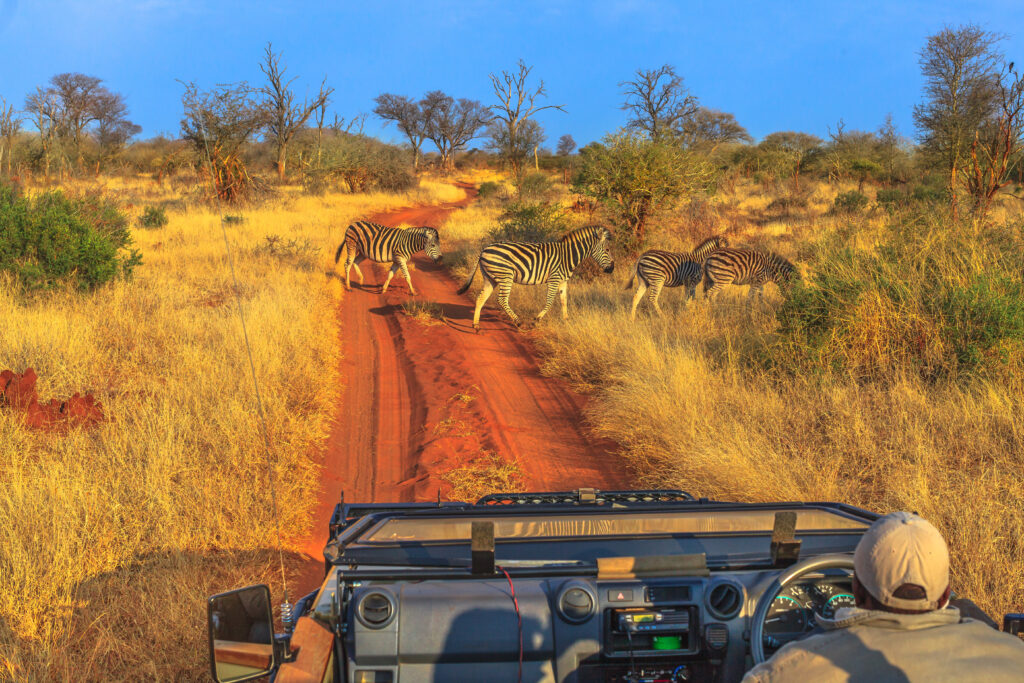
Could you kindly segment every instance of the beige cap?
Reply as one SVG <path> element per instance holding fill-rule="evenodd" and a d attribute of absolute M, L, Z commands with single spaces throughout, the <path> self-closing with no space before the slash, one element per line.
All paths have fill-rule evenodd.
<path fill-rule="evenodd" d="M 888 607 L 911 610 L 934 610 L 940 607 L 939 601 L 949 584 L 949 557 L 947 545 L 941 534 L 932 524 L 915 514 L 900 511 L 888 514 L 876 520 L 864 534 L 855 551 L 854 560 L 856 577 L 862 586 L 877 600 Z M 904 584 L 914 584 L 924 589 L 926 597 L 921 599 L 905 599 L 893 595 Z"/>

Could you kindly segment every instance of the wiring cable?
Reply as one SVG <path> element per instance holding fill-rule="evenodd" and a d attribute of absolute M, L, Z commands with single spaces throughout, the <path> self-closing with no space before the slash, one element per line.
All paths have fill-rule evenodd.
<path fill-rule="evenodd" d="M 522 683 L 522 675 L 524 655 L 524 643 L 523 636 L 522 617 L 517 598 L 513 581 L 505 568 L 498 567 L 507 579 L 510 589 L 512 599 L 517 617 L 519 650 L 518 657 L 518 668 L 517 683 Z"/>

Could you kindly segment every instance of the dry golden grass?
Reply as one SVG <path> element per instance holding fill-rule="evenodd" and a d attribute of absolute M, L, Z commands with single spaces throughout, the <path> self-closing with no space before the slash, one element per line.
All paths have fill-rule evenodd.
<path fill-rule="evenodd" d="M 510 493 L 523 491 L 523 480 L 521 470 L 517 463 L 506 461 L 493 452 L 484 451 L 481 455 L 471 460 L 462 466 L 451 469 L 441 474 L 441 478 L 452 487 L 447 497 L 451 500 L 475 502 L 485 495 L 496 492 Z"/>
<path fill-rule="evenodd" d="M 109 418 L 96 428 L 57 435 L 27 430 L 14 413 L 0 410 L 0 679 L 34 680 L 205 679 L 205 595 L 240 585 L 267 580 L 279 600 L 280 580 L 273 574 L 276 540 L 267 489 L 267 472 L 235 297 L 236 290 L 245 313 L 272 444 L 282 528 L 286 541 L 305 535 L 319 475 L 312 457 L 324 439 L 339 380 L 334 304 L 341 291 L 336 279 L 325 277 L 346 224 L 374 210 L 461 199 L 465 192 L 434 180 L 407 194 L 303 196 L 287 187 L 261 208 L 225 209 L 243 220 L 227 224 L 238 277 L 237 291 L 231 283 L 219 218 L 212 209 L 179 203 L 177 192 L 148 181 L 99 180 L 78 183 L 71 190 L 103 190 L 130 204 L 133 218 L 148 204 L 167 204 L 170 223 L 161 229 L 132 231 L 145 260 L 132 281 L 119 281 L 88 295 L 59 291 L 29 300 L 18 296 L 9 283 L 0 287 L 0 368 L 36 368 L 42 398 L 93 390 Z M 261 248 L 268 235 L 296 241 L 311 254 L 315 269 Z M 298 555 L 289 552 L 289 567 L 298 566 Z"/>
<path fill-rule="evenodd" d="M 587 417 L 596 434 L 616 439 L 640 486 L 681 488 L 711 498 L 742 501 L 819 500 L 844 502 L 881 512 L 899 509 L 916 511 L 933 521 L 947 537 L 953 557 L 953 588 L 995 616 L 1024 606 L 1024 519 L 1018 507 L 1024 498 L 1024 389 L 1019 377 L 1007 376 L 968 386 L 928 383 L 911 374 L 886 383 L 864 384 L 849 379 L 771 375 L 759 361 L 775 338 L 778 291 L 770 287 L 766 305 L 747 313 L 744 288 L 728 289 L 712 309 L 702 303 L 682 304 L 682 290 L 665 289 L 660 300 L 667 316 L 652 319 L 644 301 L 635 325 L 628 320 L 630 294 L 622 288 L 632 263 L 619 262 L 614 277 L 600 275 L 590 284 L 575 280 L 569 286 L 569 321 L 550 314 L 534 334 L 543 352 L 545 372 L 567 378 L 592 395 Z M 792 218 L 767 219 L 764 212 L 773 198 L 748 185 L 711 201 L 723 224 L 709 226 L 712 232 L 727 231 L 734 243 L 769 248 L 799 262 L 811 244 L 846 227 L 847 219 L 823 215 L 842 188 L 812 187 L 807 208 Z M 453 217 L 446 230 L 462 237 L 470 253 L 497 211 Z M 543 304 L 544 287 L 513 287 L 512 305 L 524 318 L 535 314 Z M 872 250 L 883 215 L 862 219 L 858 231 L 845 237 L 848 246 Z M 680 250 L 692 247 L 688 233 L 670 218 L 652 246 Z M 998 209 L 1013 217 L 1020 208 L 1012 205 Z M 876 329 L 865 310 L 864 331 Z"/>

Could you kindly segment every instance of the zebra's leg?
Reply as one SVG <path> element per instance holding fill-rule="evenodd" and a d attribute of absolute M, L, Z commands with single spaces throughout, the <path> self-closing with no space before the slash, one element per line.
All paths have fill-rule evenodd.
<path fill-rule="evenodd" d="M 402 272 L 409 286 L 410 292 L 414 297 L 416 294 L 412 283 L 410 274 L 408 268 L 407 263 L 404 259 L 399 261 Z"/>
<path fill-rule="evenodd" d="M 548 282 L 548 289 L 546 302 L 543 308 L 538 314 L 536 318 L 538 321 L 544 317 L 551 307 L 561 287 L 560 282 L 556 280 L 552 280 Z"/>
<path fill-rule="evenodd" d="M 485 274 L 482 278 L 483 282 L 483 286 L 477 297 L 473 320 L 473 327 L 478 333 L 480 328 L 479 321 L 482 308 L 490 296 L 494 289 L 493 282 Z"/>
<path fill-rule="evenodd" d="M 697 285 L 693 284 L 692 286 L 690 285 L 687 286 L 687 293 L 686 298 L 684 303 L 688 306 L 690 304 L 691 300 L 695 300 L 696 296 L 696 289 Z"/>
<path fill-rule="evenodd" d="M 350 248 L 346 256 L 345 265 L 345 289 L 351 291 L 350 278 L 351 269 L 356 259 L 356 251 Z M 356 266 L 357 274 L 359 271 L 358 266 Z M 360 273 L 360 280 L 362 284 L 362 277 Z"/>
<path fill-rule="evenodd" d="M 512 283 L 512 277 L 497 283 L 497 296 L 499 304 L 507 315 L 510 317 L 514 325 L 518 327 L 521 322 L 520 318 L 511 308 L 509 304 L 509 299 Z"/>
<path fill-rule="evenodd" d="M 391 281 L 396 272 L 399 270 L 399 265 L 396 261 L 389 270 L 388 274 L 382 288 L 381 294 L 385 294 Z"/>
<path fill-rule="evenodd" d="M 366 260 L 365 256 L 360 254 L 360 255 L 356 257 L 352 265 L 355 269 L 356 273 L 359 278 L 359 282 L 361 286 L 365 284 L 364 277 L 359 266 L 362 261 Z"/>
<path fill-rule="evenodd" d="M 648 295 L 648 299 L 650 303 L 659 316 L 663 315 L 663 311 L 660 307 L 659 301 L 659 297 L 663 287 L 664 282 L 661 281 L 652 283 Z"/>
<path fill-rule="evenodd" d="M 723 283 L 714 282 L 709 289 L 706 285 L 704 292 L 706 302 L 708 302 L 716 299 L 721 290 L 725 287 Z"/>
<path fill-rule="evenodd" d="M 635 320 L 636 309 L 639 303 L 647 289 L 647 285 L 644 280 L 638 278 L 639 284 L 637 289 L 633 297 L 630 316 L 631 320 Z"/>
<path fill-rule="evenodd" d="M 562 281 L 559 292 L 562 311 L 562 316 L 563 320 L 568 320 L 567 301 L 567 291 L 568 279 Z"/>

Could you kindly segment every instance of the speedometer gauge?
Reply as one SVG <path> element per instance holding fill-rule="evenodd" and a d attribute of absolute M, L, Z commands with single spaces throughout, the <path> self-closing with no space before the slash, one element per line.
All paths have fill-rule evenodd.
<path fill-rule="evenodd" d="M 827 619 L 835 619 L 835 612 L 839 609 L 849 607 L 855 607 L 855 600 L 854 596 L 848 593 L 834 593 L 821 607 L 821 615 Z"/>
<path fill-rule="evenodd" d="M 774 599 L 769 610 L 764 623 L 766 633 L 777 634 L 800 634 L 807 630 L 809 625 L 809 619 L 808 612 L 802 604 L 792 597 L 781 595 Z"/>

